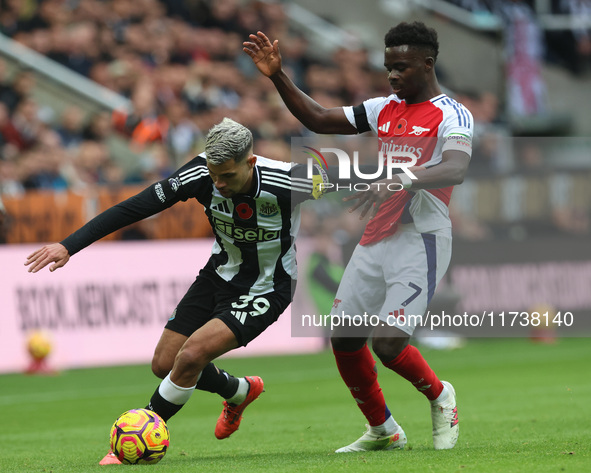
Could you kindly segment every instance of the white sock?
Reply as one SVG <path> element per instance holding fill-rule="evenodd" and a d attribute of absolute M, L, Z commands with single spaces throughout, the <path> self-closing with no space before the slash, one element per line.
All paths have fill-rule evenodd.
<path fill-rule="evenodd" d="M 450 391 L 448 389 L 445 385 L 443 385 L 443 389 L 439 396 L 434 400 L 430 402 L 432 403 L 430 404 L 436 405 L 440 405 L 447 401 L 450 395 Z"/>
<path fill-rule="evenodd" d="M 226 399 L 227 402 L 231 404 L 241 404 L 245 400 L 249 390 L 250 385 L 245 378 L 239 378 L 239 385 L 236 393 L 230 398 Z"/>
<path fill-rule="evenodd" d="M 390 415 L 386 421 L 382 424 L 378 426 L 370 426 L 370 432 L 373 434 L 383 436 L 393 434 L 397 429 L 398 431 L 399 426 L 392 416 Z"/>
<path fill-rule="evenodd" d="M 170 372 L 166 377 L 161 383 L 158 389 L 161 396 L 167 401 L 173 404 L 178 405 L 183 405 L 188 401 L 192 394 L 195 389 L 195 386 L 191 387 L 181 387 L 172 382 L 170 378 Z"/>

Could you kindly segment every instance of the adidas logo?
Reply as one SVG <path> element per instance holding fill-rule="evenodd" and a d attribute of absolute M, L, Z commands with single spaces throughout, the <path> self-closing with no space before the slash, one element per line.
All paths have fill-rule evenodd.
<path fill-rule="evenodd" d="M 212 207 L 211 208 L 222 213 L 230 214 L 231 212 L 227 200 L 226 202 L 225 200 L 220 203 Z"/>
<path fill-rule="evenodd" d="M 384 133 L 387 133 L 390 127 L 390 121 L 388 121 L 388 122 L 384 124 L 379 127 L 378 126 L 378 130 Z"/>
<path fill-rule="evenodd" d="M 458 415 L 457 406 L 453 408 L 453 415 L 452 419 L 450 423 L 450 427 L 453 427 L 459 423 Z"/>
<path fill-rule="evenodd" d="M 229 312 L 238 319 L 238 321 L 242 324 L 244 324 L 245 321 L 248 314 L 248 312 L 246 311 L 235 311 L 233 310 Z"/>

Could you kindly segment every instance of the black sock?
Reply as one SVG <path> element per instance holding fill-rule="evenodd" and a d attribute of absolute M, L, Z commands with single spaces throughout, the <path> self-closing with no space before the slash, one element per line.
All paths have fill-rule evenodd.
<path fill-rule="evenodd" d="M 161 396 L 159 392 L 159 386 L 152 396 L 148 405 L 146 408 L 155 412 L 166 422 L 181 409 L 183 405 L 174 404 L 168 401 Z"/>
<path fill-rule="evenodd" d="M 196 385 L 196 389 L 210 392 L 218 394 L 226 399 L 230 398 L 237 392 L 239 385 L 239 379 L 230 375 L 223 370 L 217 368 L 213 363 L 209 363 L 203 370 L 200 378 Z"/>

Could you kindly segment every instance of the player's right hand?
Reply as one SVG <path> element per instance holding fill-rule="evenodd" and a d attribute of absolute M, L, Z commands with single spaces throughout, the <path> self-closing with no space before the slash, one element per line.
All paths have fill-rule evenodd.
<path fill-rule="evenodd" d="M 52 262 L 55 263 L 48 269 L 52 272 L 59 268 L 63 267 L 69 260 L 70 256 L 66 248 L 61 243 L 55 243 L 53 244 L 47 245 L 29 255 L 24 264 L 29 267 L 28 272 L 36 273 Z"/>
<path fill-rule="evenodd" d="M 278 45 L 278 39 L 271 43 L 268 37 L 263 32 L 259 31 L 255 34 L 248 35 L 251 41 L 245 41 L 243 44 L 243 51 L 249 55 L 261 73 L 266 76 L 269 77 L 281 71 L 282 65 L 282 61 Z"/>

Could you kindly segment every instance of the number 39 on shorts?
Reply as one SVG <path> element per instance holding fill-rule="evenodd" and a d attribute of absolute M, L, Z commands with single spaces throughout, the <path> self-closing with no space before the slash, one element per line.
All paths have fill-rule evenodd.
<path fill-rule="evenodd" d="M 251 316 L 256 316 L 264 314 L 269 309 L 270 305 L 269 301 L 263 297 L 258 297 L 247 295 L 241 295 L 238 302 L 234 302 L 231 304 L 232 308 L 237 309 L 244 309 L 248 307 L 248 311 Z"/>

